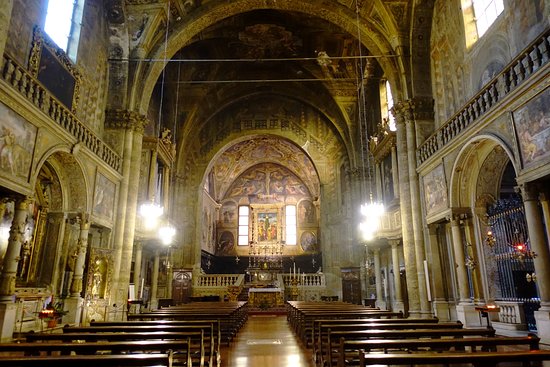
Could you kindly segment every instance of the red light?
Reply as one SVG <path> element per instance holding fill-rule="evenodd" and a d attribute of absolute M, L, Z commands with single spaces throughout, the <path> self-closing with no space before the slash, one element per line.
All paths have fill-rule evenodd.
<path fill-rule="evenodd" d="M 523 251 L 524 249 L 524 245 L 522 244 L 518 244 L 517 243 L 516 248 L 518 251 Z"/>

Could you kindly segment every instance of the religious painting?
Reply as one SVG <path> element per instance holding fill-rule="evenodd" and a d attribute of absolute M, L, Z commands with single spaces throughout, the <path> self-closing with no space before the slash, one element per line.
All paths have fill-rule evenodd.
<path fill-rule="evenodd" d="M 221 222 L 223 226 L 233 226 L 237 224 L 237 217 L 238 219 L 237 210 L 237 205 L 234 201 L 230 201 L 223 203 L 223 204 L 221 208 Z"/>
<path fill-rule="evenodd" d="M 513 119 L 521 154 L 523 165 L 528 166 L 547 158 L 550 156 L 550 88 L 548 88 L 535 98 L 513 112 Z"/>
<path fill-rule="evenodd" d="M 257 219 L 257 242 L 270 241 L 278 241 L 278 220 L 277 213 L 269 212 L 259 212 Z"/>
<path fill-rule="evenodd" d="M 307 226 L 316 225 L 316 212 L 314 204 L 309 200 L 304 200 L 299 203 L 298 208 L 298 217 L 300 226 Z"/>
<path fill-rule="evenodd" d="M 10 234 L 11 225 L 14 217 L 14 201 L 7 201 L 4 207 L 4 210 L 0 219 L 0 260 L 4 261 L 3 260 L 8 246 L 8 242 Z"/>
<path fill-rule="evenodd" d="M 29 175 L 37 132 L 37 128 L 28 122 L 5 105 L 0 103 L 0 167 L 3 174 L 8 175 L 15 178 L 27 180 Z"/>
<path fill-rule="evenodd" d="M 233 252 L 235 241 L 235 236 L 232 231 L 228 231 L 226 230 L 221 233 L 217 242 L 216 249 L 216 255 L 220 256 L 224 256 L 231 255 Z"/>
<path fill-rule="evenodd" d="M 102 217 L 105 219 L 112 220 L 114 211 L 115 203 L 115 195 L 116 187 L 115 183 L 111 181 L 106 177 L 102 174 L 98 172 L 96 176 L 96 181 L 94 197 L 93 214 L 97 216 Z"/>
<path fill-rule="evenodd" d="M 394 189 L 393 185 L 394 185 L 393 179 L 392 166 L 392 158 L 390 153 L 383 159 L 381 163 L 382 177 L 382 184 L 384 203 L 388 205 L 394 200 L 395 196 Z"/>
<path fill-rule="evenodd" d="M 423 178 L 424 191 L 426 210 L 427 214 L 432 214 L 447 208 L 448 204 L 447 193 L 447 187 L 443 165 L 440 164 Z"/>
<path fill-rule="evenodd" d="M 29 67 L 30 71 L 52 95 L 68 109 L 75 114 L 77 108 L 80 75 L 71 61 L 62 49 L 49 39 L 47 35 L 42 32 L 41 28 L 37 26 L 34 30 L 33 39 L 33 43 L 29 63 Z"/>
<path fill-rule="evenodd" d="M 303 232 L 300 238 L 300 245 L 303 251 L 306 252 L 312 252 L 317 250 L 317 238 L 314 232 L 310 231 L 306 231 L 304 232 Z"/>

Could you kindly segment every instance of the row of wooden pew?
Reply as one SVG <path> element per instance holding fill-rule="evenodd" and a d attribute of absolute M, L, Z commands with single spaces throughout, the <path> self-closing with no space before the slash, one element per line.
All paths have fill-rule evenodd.
<path fill-rule="evenodd" d="M 367 307 L 339 302 L 310 302 L 290 301 L 287 305 L 289 321 L 298 337 L 307 348 L 311 348 L 312 357 L 318 367 L 334 367 L 379 365 L 424 365 L 458 363 L 470 363 L 476 366 L 495 366 L 501 362 L 520 361 L 529 363 L 550 360 L 550 350 L 539 350 L 539 338 L 532 334 L 522 337 L 503 337 L 495 335 L 495 330 L 491 328 L 464 328 L 460 322 L 441 322 L 436 318 L 403 318 L 403 315 Z M 502 351 L 504 345 L 509 347 L 518 351 Z"/>
<path fill-rule="evenodd" d="M 207 302 L 186 304 L 137 315 L 129 321 L 94 321 L 83 327 L 65 326 L 59 332 L 39 333 L 27 333 L 25 342 L 0 344 L 0 366 L 35 366 L 53 365 L 61 367 L 68 366 L 138 366 L 142 367 L 161 366 L 217 367 L 221 366 L 220 344 L 224 341 L 228 343 L 245 321 L 247 316 L 247 302 Z"/>

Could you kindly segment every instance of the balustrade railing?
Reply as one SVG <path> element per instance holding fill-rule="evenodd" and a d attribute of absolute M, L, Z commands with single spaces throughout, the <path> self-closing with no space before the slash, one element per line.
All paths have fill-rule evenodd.
<path fill-rule="evenodd" d="M 116 152 L 108 146 L 63 105 L 54 97 L 24 68 L 20 66 L 7 55 L 3 55 L 0 67 L 0 79 L 2 79 L 16 91 L 49 117 L 55 122 L 116 171 L 120 171 L 121 165 L 121 159 Z"/>
<path fill-rule="evenodd" d="M 239 281 L 242 283 L 243 278 L 244 280 L 244 275 L 240 274 L 209 274 L 205 275 L 202 275 L 196 278 L 195 287 L 211 287 L 213 288 L 224 287 L 241 285 Z"/>
<path fill-rule="evenodd" d="M 285 287 L 291 286 L 293 282 L 297 282 L 297 286 L 308 287 L 322 287 L 326 286 L 324 274 L 312 273 L 304 273 L 299 275 L 289 274 L 283 274 L 283 279 Z"/>
<path fill-rule="evenodd" d="M 550 58 L 550 30 L 548 30 L 532 43 L 510 63 L 505 67 L 501 73 L 485 85 L 482 90 L 466 103 L 463 108 L 452 117 L 423 143 L 417 150 L 417 163 L 421 165 L 465 130 L 475 121 L 491 109 L 536 71 L 547 64 Z"/>

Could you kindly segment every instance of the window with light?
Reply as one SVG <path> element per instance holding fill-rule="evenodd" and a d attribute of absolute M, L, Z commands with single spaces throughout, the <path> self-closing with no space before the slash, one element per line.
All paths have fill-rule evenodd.
<path fill-rule="evenodd" d="M 389 81 L 386 81 L 381 84 L 380 88 L 381 102 L 381 107 L 382 117 L 387 123 L 388 127 L 390 131 L 396 131 L 396 126 L 395 119 L 391 111 L 394 105 L 394 103 L 390 85 Z"/>
<path fill-rule="evenodd" d="M 239 213 L 238 220 L 238 246 L 244 246 L 248 245 L 249 241 L 249 206 L 239 206 L 238 213 Z"/>
<path fill-rule="evenodd" d="M 472 0 L 473 4 L 475 20 L 476 24 L 478 37 L 481 37 L 495 21 L 498 17 L 504 10 L 503 0 Z"/>
<path fill-rule="evenodd" d="M 286 240 L 285 245 L 296 245 L 297 241 L 297 213 L 295 205 L 287 205 L 285 209 L 285 226 Z"/>
<path fill-rule="evenodd" d="M 60 48 L 64 50 L 68 57 L 74 62 L 76 62 L 83 11 L 85 0 L 49 0 L 47 8 L 44 30 L 48 35 Z"/>

